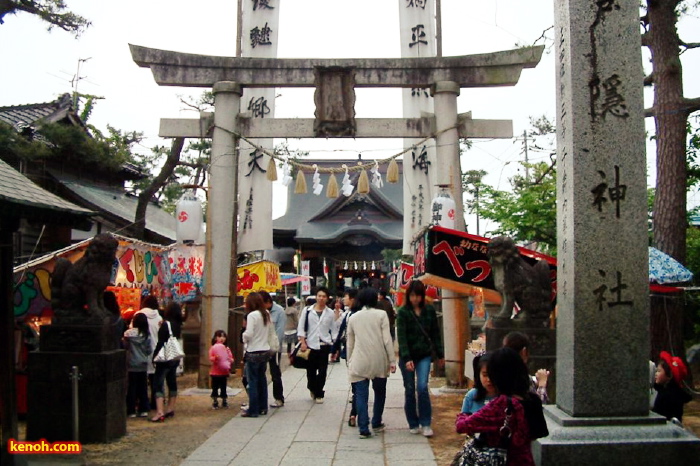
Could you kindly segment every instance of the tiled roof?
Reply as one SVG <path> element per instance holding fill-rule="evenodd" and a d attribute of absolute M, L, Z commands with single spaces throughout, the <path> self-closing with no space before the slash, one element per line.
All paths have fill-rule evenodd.
<path fill-rule="evenodd" d="M 87 202 L 87 204 L 116 216 L 130 224 L 134 221 L 138 199 L 134 196 L 128 194 L 122 189 L 88 184 L 84 182 L 54 175 L 58 178 L 61 183 L 79 197 Z M 176 218 L 155 204 L 149 204 L 146 215 L 146 229 L 172 241 L 176 240 Z"/>
<path fill-rule="evenodd" d="M 401 241 L 403 233 L 403 175 L 397 184 L 385 183 L 379 191 L 372 187 L 369 195 L 352 195 L 349 199 L 341 194 L 339 198 L 329 200 L 324 193 L 316 197 L 310 190 L 305 194 L 294 194 L 295 185 L 293 181 L 288 187 L 287 208 L 285 215 L 273 221 L 273 227 L 276 232 L 293 232 L 297 241 L 306 242 L 332 242 L 351 234 L 368 234 L 384 241 Z M 365 202 L 376 207 L 371 224 L 365 225 L 355 225 L 348 223 L 346 218 L 348 205 L 357 201 Z M 321 166 L 339 166 L 343 163 L 350 165 L 347 161 L 331 161 L 303 160 L 305 164 L 317 164 Z M 358 172 L 353 175 L 353 184 L 357 185 Z M 346 211 L 343 215 L 340 210 Z M 398 166 L 402 168 L 400 161 Z"/>
<path fill-rule="evenodd" d="M 81 216 L 89 216 L 92 212 L 67 201 L 40 187 L 5 162 L 0 159 L 0 212 L 4 215 L 9 212 L 17 213 L 25 213 L 38 209 L 45 212 L 49 211 L 54 213 L 73 214 Z"/>
<path fill-rule="evenodd" d="M 66 93 L 55 101 L 45 103 L 0 107 L 0 121 L 8 124 L 19 130 L 24 126 L 30 126 L 35 124 L 40 120 L 52 122 L 64 118 L 72 108 L 70 95 Z"/>

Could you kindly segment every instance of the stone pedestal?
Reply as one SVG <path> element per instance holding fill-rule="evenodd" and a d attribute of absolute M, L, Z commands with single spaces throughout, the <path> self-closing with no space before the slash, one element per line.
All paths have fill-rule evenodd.
<path fill-rule="evenodd" d="M 499 328 L 486 328 L 486 347 L 487 351 L 493 351 L 501 347 L 504 337 L 512 331 L 517 331 L 526 335 L 530 342 L 529 352 L 528 371 L 529 375 L 534 375 L 537 370 L 542 369 L 546 369 L 550 371 L 550 375 L 548 379 L 547 393 L 552 403 L 556 403 L 556 330 L 547 328 L 529 328 L 499 327 Z"/>
<path fill-rule="evenodd" d="M 559 312 L 557 322 L 557 406 L 546 408 L 550 435 L 533 443 L 539 465 L 697 465 L 700 457 L 700 439 L 649 412 L 649 298 L 646 171 L 643 90 L 639 84 L 643 79 L 638 1 L 632 0 L 597 1 L 583 0 L 559 0 L 555 2 L 557 65 L 557 244 L 558 258 L 557 283 Z"/>
<path fill-rule="evenodd" d="M 611 417 L 591 417 L 579 418 L 570 416 L 555 406 L 549 404 L 544 409 L 550 435 L 533 443 L 533 454 L 536 464 L 564 466 L 583 465 L 628 465 L 632 466 L 651 465 L 697 465 L 700 458 L 700 440 L 679 426 L 669 423 L 661 416 L 651 413 L 647 416 Z"/>
<path fill-rule="evenodd" d="M 73 411 L 70 373 L 73 366 L 77 366 L 81 377 L 79 381 L 79 441 L 85 443 L 108 442 L 126 434 L 126 351 L 113 347 L 114 333 L 109 326 L 98 327 L 59 325 L 42 327 L 41 350 L 29 354 L 28 365 L 29 380 L 28 389 L 27 440 L 45 439 L 52 442 L 57 441 L 73 440 Z"/>

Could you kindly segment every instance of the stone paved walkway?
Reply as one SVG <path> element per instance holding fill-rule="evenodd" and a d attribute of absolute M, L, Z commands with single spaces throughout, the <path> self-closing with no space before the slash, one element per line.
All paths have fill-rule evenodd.
<path fill-rule="evenodd" d="M 284 408 L 269 408 L 269 415 L 256 418 L 235 417 L 213 435 L 183 462 L 181 466 L 223 466 L 228 465 L 253 466 L 281 465 L 318 466 L 387 466 L 425 466 L 436 465 L 432 450 L 426 438 L 421 435 L 409 434 L 403 410 L 403 388 L 400 373 L 392 374 L 387 385 L 387 397 L 384 415 L 386 431 L 368 439 L 360 439 L 358 429 L 347 425 L 349 410 L 349 391 L 345 363 L 330 364 L 324 404 L 316 404 L 310 399 L 306 385 L 305 371 L 293 368 L 288 369 L 282 374 L 286 400 Z M 372 396 L 370 389 L 370 416 Z"/>

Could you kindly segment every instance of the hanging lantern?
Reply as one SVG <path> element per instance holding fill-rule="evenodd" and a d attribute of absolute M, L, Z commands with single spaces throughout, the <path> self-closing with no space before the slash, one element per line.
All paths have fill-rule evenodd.
<path fill-rule="evenodd" d="M 177 221 L 176 232 L 176 236 L 177 242 L 192 243 L 198 239 L 202 230 L 203 216 L 201 201 L 196 196 L 193 190 L 186 190 L 176 205 L 176 217 Z"/>
<path fill-rule="evenodd" d="M 432 201 L 431 210 L 431 224 L 451 229 L 455 229 L 455 220 L 456 204 L 448 190 L 449 185 L 437 185 L 440 189 Z"/>

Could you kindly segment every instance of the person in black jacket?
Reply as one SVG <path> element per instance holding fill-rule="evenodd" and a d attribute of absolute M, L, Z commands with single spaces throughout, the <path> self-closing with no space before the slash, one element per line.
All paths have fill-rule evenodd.
<path fill-rule="evenodd" d="M 156 397 L 156 406 L 157 412 L 155 417 L 151 418 L 151 422 L 163 422 L 166 417 L 173 417 L 175 413 L 175 408 L 177 397 L 177 386 L 176 371 L 180 362 L 178 358 L 177 360 L 162 362 L 155 362 L 154 390 Z M 179 304 L 172 302 L 167 307 L 164 314 L 164 319 L 158 331 L 158 341 L 152 356 L 154 359 L 170 337 L 170 331 L 178 340 L 181 335 L 182 320 L 183 321 L 181 308 Z M 168 390 L 168 411 L 164 412 L 164 383 L 167 382 Z"/>
<path fill-rule="evenodd" d="M 683 361 L 677 357 L 672 357 L 667 351 L 661 351 L 660 356 L 656 371 L 654 388 L 657 392 L 657 394 L 652 411 L 665 417 L 669 420 L 675 418 L 682 422 L 684 404 L 692 401 L 692 396 L 682 388 L 683 381 L 687 375 L 687 368 Z"/>

